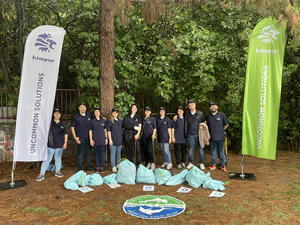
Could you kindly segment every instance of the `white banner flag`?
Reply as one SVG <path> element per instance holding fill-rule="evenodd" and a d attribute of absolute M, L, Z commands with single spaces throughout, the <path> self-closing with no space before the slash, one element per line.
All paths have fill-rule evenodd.
<path fill-rule="evenodd" d="M 64 29 L 54 26 L 45 25 L 36 28 L 30 33 L 26 41 L 19 96 L 17 113 L 17 117 L 14 146 L 14 161 L 42 161 L 47 159 L 47 142 L 49 129 L 52 116 L 54 102 L 62 47 L 65 31 Z"/>

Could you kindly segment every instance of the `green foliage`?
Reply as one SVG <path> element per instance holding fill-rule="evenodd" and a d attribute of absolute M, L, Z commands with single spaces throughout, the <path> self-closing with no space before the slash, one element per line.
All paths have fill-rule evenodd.
<path fill-rule="evenodd" d="M 117 92 L 115 95 L 115 107 L 118 108 L 120 117 L 123 119 L 126 114 L 127 114 L 129 110 L 131 105 L 134 103 L 135 99 L 134 97 L 125 91 L 121 91 L 123 92 Z"/>

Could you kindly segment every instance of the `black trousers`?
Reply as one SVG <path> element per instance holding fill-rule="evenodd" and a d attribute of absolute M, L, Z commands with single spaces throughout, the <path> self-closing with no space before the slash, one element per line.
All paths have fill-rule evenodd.
<path fill-rule="evenodd" d="M 150 135 L 151 136 L 146 137 L 148 138 L 142 139 L 142 144 L 145 160 L 145 165 L 147 166 L 148 163 L 154 163 L 154 156 L 153 147 L 152 136 Z"/>
<path fill-rule="evenodd" d="M 177 165 L 183 163 L 185 163 L 186 159 L 186 153 L 187 147 L 186 143 L 175 143 L 174 145 L 175 153 L 176 161 Z"/>
<path fill-rule="evenodd" d="M 126 157 L 129 161 L 133 162 L 132 158 L 134 154 L 135 150 L 135 140 L 134 138 L 135 132 L 131 130 L 125 130 L 124 135 L 124 144 L 126 152 Z"/>

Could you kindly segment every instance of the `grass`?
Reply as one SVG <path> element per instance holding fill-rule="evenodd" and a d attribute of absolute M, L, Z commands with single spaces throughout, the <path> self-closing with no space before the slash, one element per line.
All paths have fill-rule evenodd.
<path fill-rule="evenodd" d="M 64 213 L 56 211 L 53 212 L 51 211 L 46 207 L 42 207 L 44 206 L 40 207 L 27 207 L 22 210 L 24 212 L 40 213 L 42 213 L 51 217 L 60 216 L 64 215 Z"/>
<path fill-rule="evenodd" d="M 286 191 L 284 194 L 285 197 L 292 202 L 292 210 L 296 212 L 294 213 L 298 216 L 300 216 L 300 183 L 298 182 L 294 183 L 289 184 L 292 190 Z"/>

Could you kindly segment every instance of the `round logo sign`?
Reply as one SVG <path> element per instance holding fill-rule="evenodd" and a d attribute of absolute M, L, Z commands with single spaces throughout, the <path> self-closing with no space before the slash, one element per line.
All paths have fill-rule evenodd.
<path fill-rule="evenodd" d="M 143 196 L 139 196 L 126 201 L 123 206 L 124 212 L 133 216 L 145 219 L 156 219 L 172 217 L 180 214 L 185 210 L 186 206 L 184 202 L 173 197 L 165 195 L 161 196 L 149 195 L 145 195 Z"/>

